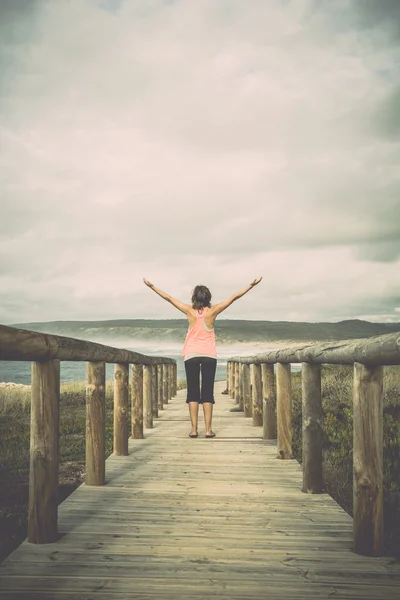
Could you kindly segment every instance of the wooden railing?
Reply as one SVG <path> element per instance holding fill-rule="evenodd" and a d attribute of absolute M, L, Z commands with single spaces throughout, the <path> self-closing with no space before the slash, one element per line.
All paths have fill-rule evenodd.
<path fill-rule="evenodd" d="M 57 538 L 59 444 L 60 361 L 87 361 L 86 386 L 86 485 L 102 486 L 105 482 L 105 363 L 114 363 L 114 455 L 128 455 L 129 364 L 132 370 L 131 389 L 131 437 L 137 439 L 143 439 L 143 428 L 153 428 L 153 417 L 158 417 L 158 411 L 177 393 L 177 376 L 176 361 L 169 358 L 149 356 L 92 342 L 65 337 L 34 332 L 0 325 L 0 360 L 17 361 L 32 361 L 31 378 L 31 420 L 28 531 L 28 541 L 39 544 L 54 542 Z"/>
<path fill-rule="evenodd" d="M 243 409 L 245 417 L 252 417 L 254 426 L 263 426 L 263 439 L 277 439 L 277 457 L 284 460 L 292 458 L 292 438 L 291 363 L 302 363 L 302 444 L 303 492 L 317 494 L 323 492 L 322 459 L 323 419 L 321 393 L 321 364 L 354 365 L 353 420 L 353 526 L 354 552 L 370 556 L 381 556 L 383 552 L 383 365 L 400 365 L 400 335 L 396 333 L 361 340 L 318 343 L 297 348 L 288 348 L 247 357 L 231 357 L 227 363 L 227 385 L 229 393 Z M 274 375 L 274 364 L 276 364 L 276 379 Z"/>

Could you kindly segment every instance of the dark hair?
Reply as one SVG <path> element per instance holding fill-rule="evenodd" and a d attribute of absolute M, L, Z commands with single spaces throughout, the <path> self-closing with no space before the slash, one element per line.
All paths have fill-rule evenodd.
<path fill-rule="evenodd" d="M 197 309 L 201 309 L 205 307 L 211 307 L 211 293 L 209 289 L 203 285 L 197 285 L 194 289 L 192 295 L 191 302 L 192 300 L 192 308 Z"/>

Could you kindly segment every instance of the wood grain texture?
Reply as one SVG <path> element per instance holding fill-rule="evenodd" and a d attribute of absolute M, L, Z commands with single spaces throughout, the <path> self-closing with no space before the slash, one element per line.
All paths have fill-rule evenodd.
<path fill-rule="evenodd" d="M 244 417 L 248 418 L 252 417 L 252 405 L 251 384 L 251 380 L 250 365 L 246 364 L 242 364 L 242 385 L 243 403 Z"/>
<path fill-rule="evenodd" d="M 163 388 L 162 384 L 163 382 L 162 376 L 163 378 L 163 365 L 157 365 L 157 391 L 158 411 L 163 410 Z"/>
<path fill-rule="evenodd" d="M 143 370 L 143 414 L 144 426 L 147 428 L 153 428 L 153 417 L 152 394 L 152 370 L 151 365 L 144 365 Z"/>
<path fill-rule="evenodd" d="M 2 325 L 0 325 L 0 360 L 18 360 L 22 361 L 29 360 L 36 361 L 48 359 L 56 359 L 70 361 L 86 361 L 116 363 L 155 364 L 161 363 L 170 364 L 174 363 L 173 359 L 162 357 L 152 357 L 123 349 L 115 348 L 101 344 L 84 340 L 35 332 Z"/>
<path fill-rule="evenodd" d="M 129 364 L 115 364 L 114 369 L 114 413 L 113 417 L 114 421 L 114 442 L 113 447 L 115 455 L 128 455 L 128 439 L 129 435 L 128 428 L 129 387 Z"/>
<path fill-rule="evenodd" d="M 230 387 L 229 394 L 231 398 L 234 398 L 235 380 L 235 365 L 234 361 L 230 361 Z"/>
<path fill-rule="evenodd" d="M 54 544 L 38 546 L 25 542 L 0 565 L 0 600 L 140 600 L 200 600 L 216 597 L 226 600 L 259 600 L 266 597 L 276 600 L 329 600 L 398 600 L 400 568 L 391 558 L 366 558 L 352 552 L 352 519 L 327 495 L 302 494 L 302 470 L 295 460 L 277 461 L 275 443 L 261 439 L 261 431 L 240 413 L 229 410 L 236 405 L 233 400 L 221 394 L 225 382 L 216 382 L 213 426 L 218 437 L 205 440 L 201 419 L 198 440 L 187 438 L 189 422 L 184 389 L 178 392 L 177 399 L 166 407 L 153 429 L 146 430 L 146 439 L 129 441 L 129 456 L 111 456 L 106 460 L 107 485 L 100 487 L 82 485 L 59 506 L 59 539 Z"/>
<path fill-rule="evenodd" d="M 86 485 L 100 486 L 105 483 L 105 362 L 88 362 L 86 374 L 86 472 L 85 481 Z"/>
<path fill-rule="evenodd" d="M 292 458 L 292 416 L 291 393 L 291 368 L 289 364 L 282 364 L 278 363 L 276 367 L 277 409 L 277 435 L 278 457 L 282 459 L 287 460 Z"/>
<path fill-rule="evenodd" d="M 383 552 L 383 367 L 369 367 L 356 363 L 354 367 L 353 435 L 353 503 L 354 525 L 354 548 L 355 552 L 369 556 L 380 556 Z"/>
<path fill-rule="evenodd" d="M 152 404 L 152 408 L 153 418 L 158 418 L 158 390 L 157 369 L 157 365 L 152 365 L 151 368 L 151 373 L 152 381 L 151 388 Z"/>
<path fill-rule="evenodd" d="M 352 364 L 357 361 L 362 364 L 374 366 L 379 365 L 400 365 L 400 333 L 392 333 L 383 335 L 349 341 L 342 341 L 307 344 L 297 348 L 285 348 L 247 357 L 229 357 L 233 360 L 248 364 L 259 363 L 296 363 L 309 362 L 319 364 Z"/>
<path fill-rule="evenodd" d="M 169 403 L 169 374 L 167 365 L 164 365 L 163 372 L 163 404 L 166 405 Z"/>
<path fill-rule="evenodd" d="M 167 366 L 168 371 L 169 375 L 168 374 L 169 390 L 169 400 L 172 399 L 173 395 L 173 366 L 172 364 Z"/>
<path fill-rule="evenodd" d="M 234 397 L 236 404 L 240 404 L 240 363 L 236 362 L 235 365 L 234 393 Z"/>
<path fill-rule="evenodd" d="M 275 386 L 274 365 L 262 363 L 261 368 L 263 404 L 263 439 L 270 440 L 276 439 L 276 403 Z"/>
<path fill-rule="evenodd" d="M 143 439 L 144 435 L 143 416 L 143 366 L 139 365 L 133 364 L 131 368 L 132 372 L 131 391 L 131 434 L 133 439 Z"/>
<path fill-rule="evenodd" d="M 302 454 L 303 476 L 303 492 L 308 493 L 318 494 L 323 492 L 322 450 L 323 434 L 323 418 L 321 392 L 321 366 L 307 363 L 303 363 L 302 368 Z"/>
<path fill-rule="evenodd" d="M 57 359 L 43 362 L 33 362 L 31 368 L 31 413 L 30 446 L 29 495 L 28 520 L 28 538 L 31 543 L 42 544 L 53 542 L 57 539 L 58 476 L 59 462 L 59 437 L 60 363 Z"/>
<path fill-rule="evenodd" d="M 262 379 L 261 364 L 253 364 L 251 368 L 252 392 L 252 417 L 254 426 L 263 426 L 263 415 L 262 392 Z"/>

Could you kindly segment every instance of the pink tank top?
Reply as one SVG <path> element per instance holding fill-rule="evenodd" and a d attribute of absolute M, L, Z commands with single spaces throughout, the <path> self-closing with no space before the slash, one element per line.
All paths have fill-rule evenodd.
<path fill-rule="evenodd" d="M 205 308 L 197 311 L 196 316 L 196 324 L 188 330 L 182 352 L 182 356 L 192 353 L 204 354 L 206 355 L 217 356 L 216 348 L 215 333 L 214 329 L 208 330 L 204 322 L 204 317 L 208 309 L 206 306 Z"/>

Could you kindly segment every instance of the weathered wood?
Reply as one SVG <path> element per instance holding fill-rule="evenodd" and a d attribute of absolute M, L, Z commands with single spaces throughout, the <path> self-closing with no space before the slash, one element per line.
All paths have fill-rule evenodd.
<path fill-rule="evenodd" d="M 249 364 L 258 363 L 297 363 L 308 362 L 318 364 L 352 364 L 358 362 L 367 365 L 400 365 L 400 333 L 391 333 L 359 340 L 317 343 L 304 345 L 299 348 L 285 348 L 247 357 L 231 357 L 231 360 Z"/>
<path fill-rule="evenodd" d="M 152 401 L 152 410 L 153 418 L 158 418 L 158 390 L 157 369 L 157 365 L 151 365 L 152 381 L 151 387 Z"/>
<path fill-rule="evenodd" d="M 242 371 L 242 365 L 239 363 L 237 363 L 238 382 L 237 387 L 237 393 L 236 402 L 238 405 L 239 410 L 243 410 L 243 392 Z"/>
<path fill-rule="evenodd" d="M 229 382 L 230 380 L 229 387 L 229 395 L 232 399 L 234 396 L 234 380 L 235 374 L 234 363 L 233 361 L 229 361 L 230 375 L 230 377 Z"/>
<path fill-rule="evenodd" d="M 159 364 L 161 365 L 157 365 L 157 394 L 158 406 L 158 410 L 163 410 L 163 394 L 162 381 L 162 377 L 163 365 Z"/>
<path fill-rule="evenodd" d="M 86 472 L 85 481 L 86 485 L 94 485 L 96 486 L 105 484 L 105 362 L 88 362 L 86 373 Z"/>
<path fill-rule="evenodd" d="M 235 382 L 234 395 L 235 403 L 239 405 L 240 399 L 240 363 L 236 362 L 235 365 Z"/>
<path fill-rule="evenodd" d="M 143 428 L 143 365 L 132 364 L 131 398 L 131 419 L 132 423 L 131 430 L 133 439 L 143 439 L 144 435 Z"/>
<path fill-rule="evenodd" d="M 98 343 L 61 336 L 41 333 L 0 325 L 0 360 L 16 360 L 23 361 L 27 360 L 38 361 L 48 359 L 58 359 L 64 361 L 86 361 L 116 363 L 155 364 L 161 363 L 172 364 L 174 359 L 162 357 L 151 357 L 135 352 L 103 345 Z"/>
<path fill-rule="evenodd" d="M 129 364 L 115 364 L 114 369 L 114 441 L 113 450 L 115 455 L 124 456 L 128 455 L 128 418 L 129 396 Z"/>
<path fill-rule="evenodd" d="M 31 370 L 31 411 L 30 444 L 29 497 L 28 520 L 28 540 L 35 544 L 42 544 L 54 542 L 57 538 L 58 477 L 59 463 L 59 411 L 60 389 L 60 363 L 57 359 L 43 362 L 33 362 Z"/>
<path fill-rule="evenodd" d="M 322 451 L 323 433 L 323 418 L 321 394 L 321 365 L 315 364 L 303 363 L 302 368 L 302 455 L 303 477 L 303 492 L 307 493 L 318 494 L 323 493 Z"/>
<path fill-rule="evenodd" d="M 278 363 L 276 369 L 277 404 L 277 440 L 278 458 L 285 459 L 292 459 L 292 416 L 291 393 L 291 368 L 290 364 L 284 364 Z"/>
<path fill-rule="evenodd" d="M 144 426 L 147 428 L 153 428 L 153 418 L 152 395 L 152 370 L 151 365 L 144 365 L 143 392 L 143 400 Z"/>
<path fill-rule="evenodd" d="M 217 596 L 219 600 L 259 600 L 267 597 L 273 600 L 301 600 L 337 598 L 341 600 L 397 600 L 400 583 L 400 567 L 392 557 L 372 559 L 352 553 L 352 519 L 328 495 L 314 496 L 301 493 L 302 475 L 298 461 L 277 461 L 275 444 L 260 439 L 260 432 L 237 412 L 231 412 L 232 400 L 222 393 L 224 382 L 215 382 L 215 421 L 218 443 L 200 439 L 194 442 L 188 438 L 186 393 L 183 389 L 159 421 L 146 442 L 131 441 L 132 450 L 127 458 L 110 456 L 107 461 L 107 485 L 100 488 L 80 486 L 59 506 L 59 528 L 63 538 L 47 549 L 23 542 L 1 565 L 0 600 L 118 600 L 136 598 L 143 600 L 200 600 Z"/>
<path fill-rule="evenodd" d="M 262 394 L 262 381 L 261 364 L 253 364 L 251 368 L 252 370 L 252 410 L 253 426 L 263 426 L 263 417 Z"/>
<path fill-rule="evenodd" d="M 168 390 L 169 386 L 168 368 L 166 364 L 164 365 L 163 366 L 163 378 L 162 382 L 163 392 L 163 405 L 164 405 L 168 404 L 169 400 Z"/>
<path fill-rule="evenodd" d="M 354 369 L 353 439 L 353 497 L 354 551 L 359 554 L 370 556 L 380 556 L 383 552 L 383 367 L 368 367 L 355 362 Z"/>
<path fill-rule="evenodd" d="M 177 362 L 173 363 L 174 379 L 173 394 L 174 398 L 177 394 L 177 373 Z"/>
<path fill-rule="evenodd" d="M 276 402 L 274 376 L 274 365 L 262 363 L 261 367 L 262 375 L 263 399 L 263 439 L 276 439 Z"/>
<path fill-rule="evenodd" d="M 252 403 L 251 386 L 250 365 L 244 364 L 242 366 L 242 385 L 243 403 L 244 417 L 252 417 Z"/>
<path fill-rule="evenodd" d="M 169 373 L 168 379 L 169 387 L 168 386 L 169 393 L 169 399 L 172 399 L 173 395 L 173 368 L 172 370 L 173 365 L 172 364 L 167 366 Z"/>

